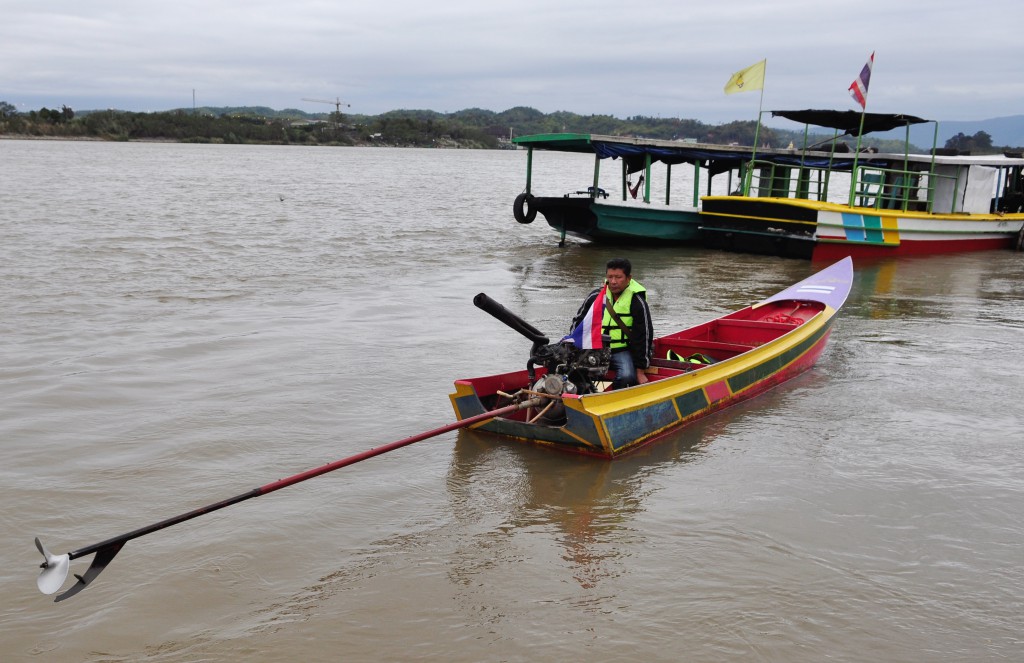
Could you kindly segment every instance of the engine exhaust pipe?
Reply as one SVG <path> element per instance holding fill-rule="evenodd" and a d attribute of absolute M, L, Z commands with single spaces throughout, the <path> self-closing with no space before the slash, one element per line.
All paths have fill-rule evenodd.
<path fill-rule="evenodd" d="M 474 305 L 483 310 L 533 342 L 535 347 L 548 345 L 550 342 L 547 336 L 491 298 L 484 293 L 480 293 L 473 298 Z"/>

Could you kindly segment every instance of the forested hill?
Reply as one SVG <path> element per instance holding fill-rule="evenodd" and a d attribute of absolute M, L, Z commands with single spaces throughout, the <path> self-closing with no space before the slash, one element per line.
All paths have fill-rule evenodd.
<path fill-rule="evenodd" d="M 382 141 L 388 144 L 423 144 L 424 138 L 435 138 L 449 129 L 464 142 L 467 135 L 483 134 L 482 147 L 506 147 L 509 137 L 553 133 L 577 133 L 639 137 L 663 140 L 692 140 L 703 143 L 753 145 L 757 128 L 755 120 L 737 121 L 721 124 L 708 124 L 695 119 L 667 118 L 638 115 L 622 119 L 607 115 L 580 115 L 566 110 L 546 114 L 533 108 L 520 106 L 499 112 L 478 108 L 442 113 L 430 110 L 400 109 L 377 115 L 343 114 L 344 123 L 353 128 L 362 128 L 371 136 L 381 136 L 364 142 Z M 205 107 L 195 111 L 217 116 L 257 116 L 287 120 L 296 119 L 330 123 L 338 113 L 309 113 L 295 109 L 274 110 L 266 107 Z M 762 125 L 757 138 L 762 145 L 784 146 L 792 142 L 798 145 L 803 139 L 803 132 L 771 129 Z M 889 145 L 896 151 L 903 151 L 902 141 L 878 139 L 867 143 L 880 148 Z M 822 132 L 821 137 L 832 135 Z"/>
<path fill-rule="evenodd" d="M 693 119 L 635 116 L 622 119 L 607 115 L 581 115 L 565 111 L 546 114 L 530 107 L 517 107 L 498 112 L 475 108 L 446 113 L 427 110 L 395 110 L 374 116 L 333 112 L 311 113 L 296 109 L 277 110 L 266 107 L 204 107 L 145 113 L 111 110 L 77 112 L 67 107 L 18 113 L 10 103 L 0 101 L 0 135 L 63 138 L 86 138 L 110 140 L 166 140 L 184 142 L 353 145 L 493 148 L 508 147 L 509 136 L 567 132 L 640 137 L 668 140 L 692 140 L 706 143 L 752 145 L 757 124 L 752 120 L 713 125 Z M 800 145 L 804 139 L 802 132 L 761 126 L 758 138 L 759 143 L 773 146 Z M 865 144 L 886 151 L 903 151 L 901 137 L 869 137 Z M 959 140 L 981 138 L 970 144 L 979 147 L 986 144 L 995 150 L 988 136 L 960 135 Z"/>
<path fill-rule="evenodd" d="M 341 124 L 370 129 L 397 128 L 403 124 L 429 129 L 440 127 L 478 130 L 497 139 L 507 139 L 511 136 L 564 132 L 638 136 L 667 140 L 694 139 L 703 142 L 723 143 L 753 141 L 754 121 L 735 122 L 719 125 L 706 124 L 697 120 L 639 116 L 621 119 L 606 115 L 581 115 L 563 111 L 547 114 L 528 107 L 517 107 L 500 112 L 474 108 L 448 113 L 427 110 L 399 109 L 377 115 L 341 114 Z M 310 113 L 296 109 L 275 110 L 267 107 L 202 107 L 195 109 L 176 109 L 170 112 L 189 113 L 218 117 L 254 117 L 285 121 L 312 121 L 330 123 L 338 119 L 334 112 Z M 81 115 L 88 115 L 92 111 L 83 111 Z"/>
<path fill-rule="evenodd" d="M 446 114 L 427 110 L 396 110 L 373 116 L 333 112 L 309 113 L 296 109 L 277 110 L 265 107 L 205 107 L 145 113 L 110 110 L 77 112 L 67 107 L 15 114 L 13 106 L 0 101 L 0 134 L 20 134 L 33 136 L 127 140 L 168 140 L 198 142 L 311 144 L 468 147 L 495 148 L 507 146 L 510 136 L 565 132 L 639 136 L 661 139 L 692 139 L 702 142 L 752 144 L 756 125 L 753 121 L 711 125 L 695 120 L 636 116 L 625 120 L 605 115 L 579 115 L 568 112 L 545 114 L 531 108 L 519 107 L 500 112 L 472 108 Z M 762 129 L 762 137 L 769 142 L 775 137 Z"/>

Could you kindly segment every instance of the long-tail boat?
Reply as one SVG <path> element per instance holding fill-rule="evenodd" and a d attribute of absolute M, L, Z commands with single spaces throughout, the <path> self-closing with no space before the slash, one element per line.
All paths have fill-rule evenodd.
<path fill-rule="evenodd" d="M 580 349 L 565 339 L 553 344 L 541 332 L 481 292 L 473 303 L 534 342 L 525 370 L 457 380 L 450 399 L 458 419 L 479 415 L 529 399 L 540 399 L 536 406 L 487 420 L 471 428 L 576 453 L 613 458 L 635 450 L 665 434 L 706 415 L 762 393 L 811 368 L 824 350 L 837 314 L 848 296 L 853 278 L 852 261 L 847 257 L 761 302 L 701 324 L 654 339 L 654 356 L 644 385 L 608 390 L 610 353 L 607 348 Z"/>

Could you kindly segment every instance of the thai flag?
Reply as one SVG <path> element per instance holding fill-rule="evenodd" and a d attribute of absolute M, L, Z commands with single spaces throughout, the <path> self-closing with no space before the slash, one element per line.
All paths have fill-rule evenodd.
<path fill-rule="evenodd" d="M 603 348 L 602 339 L 602 328 L 604 304 L 607 293 L 607 284 L 601 289 L 586 315 L 577 327 L 568 335 L 561 339 L 563 342 L 567 341 L 571 342 L 581 349 L 599 349 Z"/>
<path fill-rule="evenodd" d="M 854 100 L 861 106 L 862 110 L 866 110 L 866 98 L 872 70 L 874 57 L 873 51 L 868 61 L 864 66 L 858 78 L 853 81 L 848 89 Z"/>

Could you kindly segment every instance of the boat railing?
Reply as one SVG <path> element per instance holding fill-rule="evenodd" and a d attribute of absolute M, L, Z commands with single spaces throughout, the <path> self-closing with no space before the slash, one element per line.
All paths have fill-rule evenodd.
<path fill-rule="evenodd" d="M 926 178 L 922 191 L 920 172 L 872 166 L 858 166 L 852 197 L 856 206 L 872 208 L 878 210 L 902 210 L 926 208 L 934 188 L 932 182 Z M 925 194 L 922 199 L 921 192 Z"/>
<path fill-rule="evenodd" d="M 851 196 L 851 206 L 867 207 L 879 210 L 932 212 L 936 198 L 936 192 L 941 187 L 956 189 L 959 177 L 959 173 L 950 175 L 918 170 L 869 166 L 858 166 Z M 944 212 L 955 211 L 951 210 L 938 210 Z"/>
<path fill-rule="evenodd" d="M 750 169 L 746 195 L 753 197 L 791 198 L 811 201 L 845 203 L 851 207 L 865 207 L 877 210 L 934 212 L 955 212 L 955 201 L 951 201 L 951 210 L 933 210 L 939 189 L 956 191 L 959 185 L 960 175 L 959 169 L 949 174 L 902 168 L 891 168 L 874 165 L 861 165 L 856 168 L 853 188 L 843 191 L 829 190 L 830 176 L 835 172 L 828 169 L 775 163 L 768 161 L 754 161 L 747 165 Z"/>
<path fill-rule="evenodd" d="M 749 183 L 747 195 L 755 197 L 785 197 L 819 201 L 826 201 L 828 197 L 830 170 L 781 164 L 770 161 L 757 160 L 747 164 L 749 175 Z"/>

